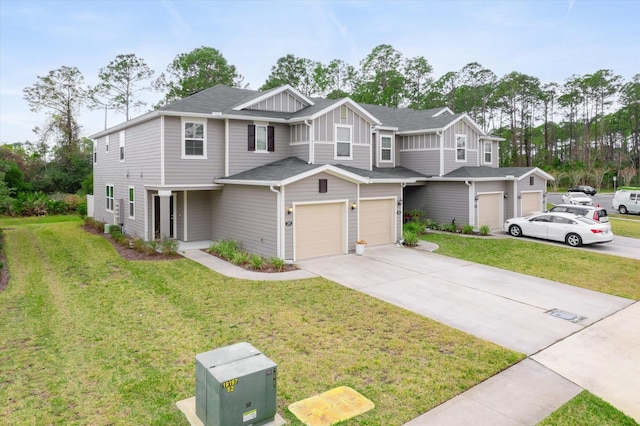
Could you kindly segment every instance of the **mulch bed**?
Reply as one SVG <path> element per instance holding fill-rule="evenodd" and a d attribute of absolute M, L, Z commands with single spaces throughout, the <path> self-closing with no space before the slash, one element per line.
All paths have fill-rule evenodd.
<path fill-rule="evenodd" d="M 271 265 L 264 265 L 263 269 L 257 270 L 252 268 L 250 264 L 245 264 L 241 265 L 234 265 L 249 271 L 268 273 L 275 273 L 292 271 L 300 269 L 298 267 L 292 264 L 286 264 L 279 270 Z M 216 257 L 226 262 L 232 263 L 225 258 L 213 252 L 210 252 L 206 249 L 202 249 L 200 250 L 208 254 Z"/>
<path fill-rule="evenodd" d="M 105 234 L 89 226 L 83 225 L 84 230 L 92 234 L 101 236 L 110 241 L 113 246 L 118 252 L 123 259 L 130 260 L 150 261 L 157 260 L 172 260 L 182 258 L 182 256 L 178 254 L 174 254 L 150 253 L 140 252 L 130 248 L 124 247 L 113 240 L 109 234 Z"/>

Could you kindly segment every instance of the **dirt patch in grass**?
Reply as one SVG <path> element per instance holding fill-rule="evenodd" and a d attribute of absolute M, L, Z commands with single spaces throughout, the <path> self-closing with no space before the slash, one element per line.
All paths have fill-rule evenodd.
<path fill-rule="evenodd" d="M 127 260 L 139 260 L 143 261 L 158 260 L 170 260 L 182 258 L 182 256 L 178 254 L 164 254 L 156 252 L 157 253 L 148 253 L 137 251 L 131 248 L 124 247 L 113 240 L 109 234 L 104 234 L 93 228 L 85 225 L 81 226 L 85 231 L 95 235 L 98 235 L 103 237 L 109 241 L 120 255 L 123 258 Z"/>

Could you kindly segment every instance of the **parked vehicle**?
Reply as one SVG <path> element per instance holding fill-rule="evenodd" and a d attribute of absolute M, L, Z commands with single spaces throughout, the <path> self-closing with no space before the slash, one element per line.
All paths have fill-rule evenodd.
<path fill-rule="evenodd" d="M 579 185 L 568 189 L 568 192 L 581 192 L 591 196 L 595 195 L 597 192 L 597 190 L 591 186 L 587 185 Z"/>
<path fill-rule="evenodd" d="M 506 221 L 503 227 L 504 231 L 515 237 L 526 236 L 564 242 L 573 247 L 577 247 L 584 244 L 603 243 L 613 241 L 613 234 L 610 229 L 610 225 L 596 222 L 586 217 L 570 213 L 558 212 L 546 212 L 544 213 L 539 213 L 524 217 L 513 218 Z"/>
<path fill-rule="evenodd" d="M 562 212 L 571 213 L 587 217 L 597 222 L 609 224 L 609 217 L 606 209 L 598 206 L 588 206 L 565 204 L 558 204 L 549 210 L 549 212 Z"/>
<path fill-rule="evenodd" d="M 580 192 L 568 192 L 562 196 L 563 204 L 586 205 L 590 206 L 593 205 L 593 200 L 588 196 L 584 193 Z"/>
<path fill-rule="evenodd" d="M 618 211 L 622 214 L 633 213 L 640 213 L 640 188 L 622 188 L 614 193 L 612 204 L 613 209 Z"/>

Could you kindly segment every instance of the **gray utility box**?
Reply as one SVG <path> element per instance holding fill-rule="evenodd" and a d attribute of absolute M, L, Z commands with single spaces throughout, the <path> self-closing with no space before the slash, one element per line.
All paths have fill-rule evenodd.
<path fill-rule="evenodd" d="M 275 363 L 250 344 L 243 342 L 196 355 L 196 414 L 205 426 L 259 426 L 273 421 L 276 414 L 276 384 L 277 368 Z"/>

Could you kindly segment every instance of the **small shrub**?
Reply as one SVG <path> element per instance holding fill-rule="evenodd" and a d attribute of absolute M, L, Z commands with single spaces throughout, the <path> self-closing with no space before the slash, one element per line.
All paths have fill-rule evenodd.
<path fill-rule="evenodd" d="M 419 239 L 418 234 L 412 231 L 404 231 L 403 234 L 404 244 L 411 247 L 417 246 Z"/>
<path fill-rule="evenodd" d="M 412 221 L 403 225 L 403 230 L 419 234 L 423 233 L 426 227 L 425 226 L 422 221 Z"/>
<path fill-rule="evenodd" d="M 174 239 L 164 238 L 161 242 L 160 246 L 160 250 L 162 254 L 170 255 L 177 254 L 178 249 L 179 245 L 178 241 Z"/>
<path fill-rule="evenodd" d="M 283 270 L 285 265 L 285 261 L 283 259 L 276 257 L 274 257 L 270 259 L 269 262 L 273 267 L 274 269 L 278 271 L 282 271 Z"/>
<path fill-rule="evenodd" d="M 469 225 L 464 225 L 462 229 L 462 233 L 465 234 L 473 234 L 473 226 Z"/>
<path fill-rule="evenodd" d="M 249 263 L 251 264 L 252 268 L 256 270 L 260 270 L 263 268 L 264 264 L 264 260 L 261 256 L 256 254 L 252 254 L 249 258 Z"/>
<path fill-rule="evenodd" d="M 153 240 L 145 242 L 144 249 L 144 253 L 149 254 L 153 254 L 157 252 L 157 241 Z"/>
<path fill-rule="evenodd" d="M 233 257 L 234 253 L 238 251 L 237 242 L 230 240 L 221 240 L 210 245 L 209 252 L 213 252 L 219 256 L 229 260 Z"/>
<path fill-rule="evenodd" d="M 63 198 L 64 208 L 66 212 L 76 212 L 80 213 L 79 207 L 83 203 L 86 209 L 86 197 L 81 197 L 75 194 L 66 194 Z"/>
<path fill-rule="evenodd" d="M 232 263 L 236 265 L 243 265 L 248 262 L 249 256 L 245 251 L 239 250 L 236 249 L 231 255 L 231 257 L 227 259 Z"/>
<path fill-rule="evenodd" d="M 422 210 L 417 209 L 413 209 L 408 212 L 411 217 L 413 221 L 418 221 L 422 219 L 425 216 L 426 212 Z"/>
<path fill-rule="evenodd" d="M 82 217 L 86 217 L 88 212 L 87 201 L 85 200 L 78 204 L 77 209 L 77 213 Z"/>
<path fill-rule="evenodd" d="M 490 231 L 490 229 L 488 225 L 482 225 L 479 229 L 479 231 L 480 235 L 485 236 L 489 235 Z"/>
<path fill-rule="evenodd" d="M 144 240 L 138 237 L 131 239 L 131 246 L 135 251 L 140 252 L 145 252 L 145 250 L 146 244 Z"/>
<path fill-rule="evenodd" d="M 438 229 L 438 225 L 436 221 L 431 219 L 427 219 L 425 222 L 425 224 L 426 228 L 434 230 Z"/>
<path fill-rule="evenodd" d="M 110 225 L 109 229 L 109 233 L 113 236 L 117 235 L 122 233 L 120 226 L 116 225 Z"/>

